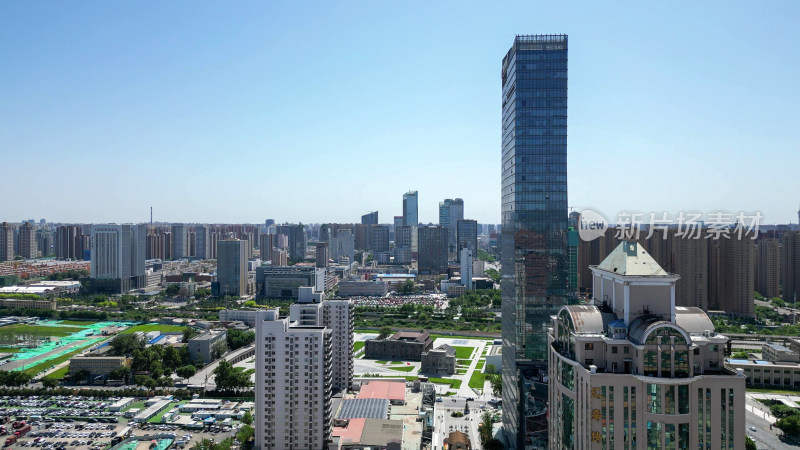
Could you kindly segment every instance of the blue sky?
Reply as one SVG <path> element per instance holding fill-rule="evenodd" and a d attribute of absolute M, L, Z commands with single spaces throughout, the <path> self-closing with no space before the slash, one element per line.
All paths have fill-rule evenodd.
<path fill-rule="evenodd" d="M 516 34 L 569 33 L 569 205 L 594 207 L 611 215 L 624 208 L 645 211 L 713 210 L 761 210 L 768 223 L 797 222 L 800 188 L 800 2 L 503 2 L 499 4 L 463 2 L 21 2 L 0 2 L 0 147 L 5 165 L 0 220 L 43 218 L 53 221 L 145 221 L 152 205 L 156 220 L 193 222 L 358 221 L 362 213 L 378 209 L 383 223 L 402 213 L 402 193 L 412 188 L 420 192 L 420 221 L 436 222 L 438 201 L 455 196 L 465 199 L 465 216 L 489 223 L 500 222 L 500 62 Z"/>

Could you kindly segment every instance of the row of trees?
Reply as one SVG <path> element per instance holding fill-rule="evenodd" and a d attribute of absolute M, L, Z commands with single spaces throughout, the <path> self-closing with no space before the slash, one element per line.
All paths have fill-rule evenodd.
<path fill-rule="evenodd" d="M 226 337 L 228 349 L 232 351 L 251 344 L 255 341 L 255 333 L 252 331 L 246 331 L 234 329 L 227 330 L 227 337 Z"/>
<path fill-rule="evenodd" d="M 32 378 L 32 376 L 22 371 L 0 371 L 0 385 L 5 386 L 14 387 L 18 387 L 27 384 Z"/>

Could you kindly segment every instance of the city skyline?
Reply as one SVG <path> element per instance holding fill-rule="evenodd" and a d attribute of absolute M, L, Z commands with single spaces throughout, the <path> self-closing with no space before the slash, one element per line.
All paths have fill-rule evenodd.
<path fill-rule="evenodd" d="M 400 215 L 402 192 L 420 191 L 419 221 L 436 223 L 438 201 L 458 197 L 465 199 L 465 216 L 483 223 L 500 223 L 498 144 L 500 92 L 497 67 L 511 34 L 568 32 L 572 39 L 569 177 L 571 208 L 593 207 L 611 215 L 622 209 L 648 211 L 711 210 L 762 211 L 766 223 L 797 223 L 797 183 L 790 170 L 799 161 L 796 102 L 800 96 L 798 58 L 797 4 L 785 3 L 754 10 L 743 3 L 644 5 L 617 9 L 603 5 L 510 4 L 452 9 L 447 5 L 326 5 L 312 15 L 303 14 L 306 5 L 217 5 L 174 2 L 157 8 L 119 4 L 38 6 L 24 3 L 4 3 L 0 8 L 0 56 L 14 68 L 4 74 L 0 145 L 11 154 L 33 154 L 40 162 L 34 172 L 11 171 L 5 181 L 16 201 L 4 206 L 1 220 L 16 222 L 34 216 L 60 222 L 147 222 L 151 205 L 157 220 L 168 222 L 259 223 L 267 216 L 306 223 L 355 222 L 367 211 L 380 210 L 382 218 Z M 103 208 L 84 209 L 52 193 L 53 182 L 71 197 Z M 367 176 L 340 177 L 324 176 L 336 165 Z M 316 194 L 333 186 L 348 196 L 340 202 Z M 231 180 L 250 179 L 253 186 L 232 196 Z M 602 178 L 622 164 L 627 168 L 627 178 Z M 652 184 L 653 174 L 681 174 Z M 302 164 L 304 172 L 280 169 Z M 391 165 L 377 155 L 392 155 Z M 285 189 L 295 196 L 275 195 Z"/>

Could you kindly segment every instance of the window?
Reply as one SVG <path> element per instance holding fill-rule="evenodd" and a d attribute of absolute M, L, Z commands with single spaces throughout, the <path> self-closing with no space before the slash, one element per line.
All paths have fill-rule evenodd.
<path fill-rule="evenodd" d="M 593 365 L 593 359 L 585 359 L 585 366 L 588 366 Z"/>
<path fill-rule="evenodd" d="M 625 346 L 624 348 L 623 346 L 623 353 L 625 354 L 629 354 L 629 347 Z"/>
<path fill-rule="evenodd" d="M 585 343 L 585 350 L 593 350 L 594 348 L 594 347 L 593 343 Z"/>
<path fill-rule="evenodd" d="M 612 354 L 616 354 L 618 353 L 618 349 L 617 346 L 612 346 L 611 349 Z"/>

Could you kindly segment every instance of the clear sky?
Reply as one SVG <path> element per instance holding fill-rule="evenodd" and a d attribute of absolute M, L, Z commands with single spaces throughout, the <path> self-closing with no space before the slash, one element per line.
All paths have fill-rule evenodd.
<path fill-rule="evenodd" d="M 569 33 L 569 204 L 575 207 L 592 206 L 611 215 L 622 209 L 659 210 L 761 210 L 769 223 L 797 222 L 800 188 L 800 2 L 696 2 L 414 2 L 207 2 L 194 0 L 161 2 L 85 1 L 0 1 L 0 146 L 3 168 L 0 220 L 17 221 L 29 218 L 83 222 L 148 220 L 151 205 L 157 220 L 195 222 L 358 221 L 362 213 L 378 209 L 383 223 L 402 213 L 402 192 L 419 190 L 421 222 L 437 222 L 439 200 L 458 196 L 465 200 L 465 216 L 487 224 L 500 221 L 500 63 L 516 34 Z"/>

